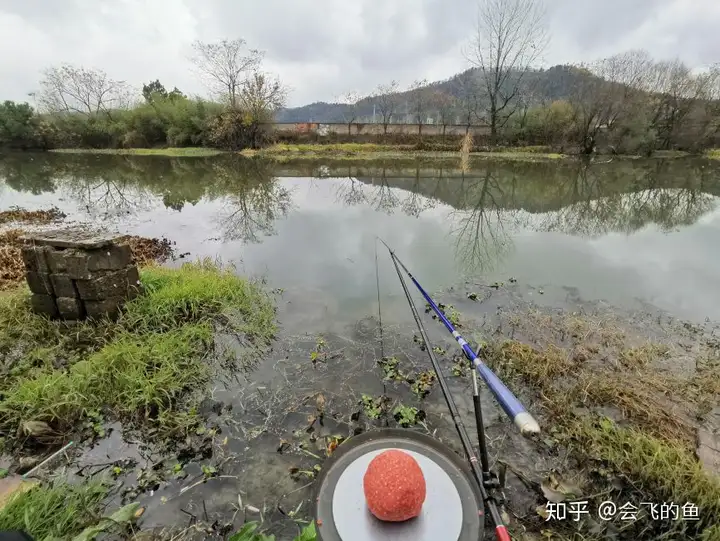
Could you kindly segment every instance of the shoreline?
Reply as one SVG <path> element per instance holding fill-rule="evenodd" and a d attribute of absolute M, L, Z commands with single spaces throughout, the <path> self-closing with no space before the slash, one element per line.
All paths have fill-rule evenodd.
<path fill-rule="evenodd" d="M 546 147 L 506 147 L 491 151 L 485 150 L 464 154 L 460 151 L 436 150 L 417 150 L 414 145 L 383 145 L 371 143 L 357 143 L 325 144 L 277 144 L 261 149 L 247 149 L 236 152 L 204 147 L 136 148 L 118 149 L 70 148 L 51 149 L 46 152 L 58 154 L 87 154 L 132 156 L 189 157 L 207 158 L 230 154 L 239 155 L 246 158 L 258 158 L 278 162 L 315 160 L 329 158 L 337 160 L 358 161 L 375 161 L 405 159 L 424 161 L 436 161 L 460 159 L 510 161 L 576 161 L 584 159 L 583 155 L 552 152 Z M 720 149 L 712 149 L 700 154 L 694 154 L 682 151 L 657 151 L 652 156 L 596 154 L 608 160 L 667 159 L 694 158 L 701 159 L 720 160 Z"/>

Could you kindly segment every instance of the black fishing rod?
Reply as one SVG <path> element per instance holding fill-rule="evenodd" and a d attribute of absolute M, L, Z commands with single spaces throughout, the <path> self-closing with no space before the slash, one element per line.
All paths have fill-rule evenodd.
<path fill-rule="evenodd" d="M 404 278 L 396 261 L 393 256 L 392 260 L 414 317 L 416 323 L 420 332 L 444 397 L 457 431 L 460 437 L 463 448 L 470 462 L 473 474 L 479 487 L 482 499 L 489 511 L 492 521 L 495 526 L 496 536 L 499 541 L 511 541 L 495 501 L 488 491 L 485 485 L 485 477 L 478 467 L 478 460 L 456 406 L 449 389 L 448 385 L 433 351 L 428 337 L 415 305 L 411 297 Z"/>

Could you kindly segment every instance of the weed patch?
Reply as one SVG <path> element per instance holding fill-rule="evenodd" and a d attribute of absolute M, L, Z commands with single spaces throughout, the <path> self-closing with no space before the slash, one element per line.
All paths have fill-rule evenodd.
<path fill-rule="evenodd" d="M 18 222 L 36 224 L 44 224 L 64 219 L 66 215 L 58 209 L 54 207 L 47 210 L 41 210 L 31 211 L 18 207 L 12 207 L 8 210 L 0 212 L 0 225 L 12 222 Z"/>

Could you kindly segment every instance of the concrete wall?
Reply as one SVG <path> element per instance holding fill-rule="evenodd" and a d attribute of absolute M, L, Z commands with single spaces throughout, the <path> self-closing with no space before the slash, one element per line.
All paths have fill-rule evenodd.
<path fill-rule="evenodd" d="M 348 125 L 344 123 L 276 123 L 272 125 L 272 131 L 283 133 L 315 133 L 319 135 L 339 134 L 348 135 Z M 350 127 L 350 135 L 384 135 L 384 126 L 380 123 L 353 123 Z M 394 124 L 387 125 L 387 134 L 420 134 L 420 126 L 416 124 Z M 443 135 L 443 126 L 435 124 L 424 124 L 421 132 L 426 135 Z M 444 134 L 449 135 L 464 135 L 467 129 L 466 125 L 449 125 L 444 127 Z M 490 130 L 489 126 L 480 125 L 471 126 L 470 130 L 474 136 L 489 135 Z"/>

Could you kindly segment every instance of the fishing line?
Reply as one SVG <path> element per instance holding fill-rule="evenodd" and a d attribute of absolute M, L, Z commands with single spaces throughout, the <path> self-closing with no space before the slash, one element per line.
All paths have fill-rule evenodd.
<path fill-rule="evenodd" d="M 379 330 L 379 338 L 381 354 L 381 360 L 385 357 L 384 353 L 383 330 L 381 310 L 380 286 L 379 279 L 378 251 L 378 239 L 376 236 L 375 241 L 375 260 L 376 280 L 377 294 L 378 308 Z"/>

